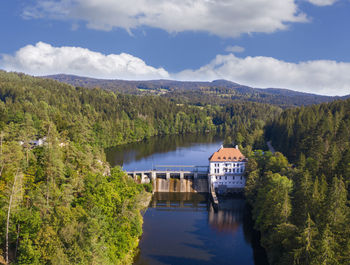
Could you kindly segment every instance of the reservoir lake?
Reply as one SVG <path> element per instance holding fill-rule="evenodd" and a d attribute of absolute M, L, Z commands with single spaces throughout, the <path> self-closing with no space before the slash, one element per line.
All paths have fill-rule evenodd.
<path fill-rule="evenodd" d="M 219 197 L 219 210 L 214 210 L 208 194 L 190 193 L 155 193 L 149 206 L 144 215 L 143 234 L 140 240 L 138 253 L 134 261 L 134 265 L 159 265 L 163 264 L 180 265 L 218 265 L 223 264 L 246 265 L 268 265 L 265 252 L 259 243 L 259 234 L 254 230 L 249 208 L 244 198 L 240 197 Z M 160 165 L 209 166 L 208 159 L 212 153 L 218 150 L 223 141 L 223 137 L 207 134 L 209 135 L 184 135 L 152 137 L 144 141 L 115 147 L 106 150 L 107 160 L 112 166 L 120 165 L 125 171 L 142 170 L 148 170 Z"/>

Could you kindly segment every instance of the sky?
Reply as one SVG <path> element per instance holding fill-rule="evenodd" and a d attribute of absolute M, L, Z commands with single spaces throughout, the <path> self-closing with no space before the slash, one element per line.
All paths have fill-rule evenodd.
<path fill-rule="evenodd" d="M 64 73 L 98 78 L 135 80 L 170 79 L 192 81 L 210 81 L 218 79 L 224 79 L 258 88 L 286 88 L 299 91 L 332 96 L 350 94 L 350 0 L 138 0 L 0 0 L 0 69 L 21 72 L 37 76 Z"/>

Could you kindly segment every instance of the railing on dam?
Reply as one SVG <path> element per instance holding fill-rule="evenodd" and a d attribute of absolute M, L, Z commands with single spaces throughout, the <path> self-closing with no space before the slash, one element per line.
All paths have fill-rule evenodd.
<path fill-rule="evenodd" d="M 208 166 L 200 166 L 178 165 L 156 165 L 153 169 L 147 170 L 139 170 L 127 171 L 127 174 L 135 179 L 139 177 L 141 178 L 141 182 L 142 184 L 145 180 L 147 183 L 147 179 L 151 180 L 152 178 L 156 178 L 160 177 L 161 178 L 165 176 L 165 178 L 179 177 L 180 179 L 188 177 L 198 178 L 199 177 L 208 176 L 209 168 Z"/>
<path fill-rule="evenodd" d="M 208 174 L 209 170 L 209 166 L 201 166 L 183 165 L 157 165 L 152 168 L 154 169 L 144 170 L 131 170 L 126 172 L 130 175 L 136 173 L 136 174 L 140 174 L 144 172 L 146 173 L 153 172 L 157 173 L 172 172 L 180 172 L 199 173 Z"/>

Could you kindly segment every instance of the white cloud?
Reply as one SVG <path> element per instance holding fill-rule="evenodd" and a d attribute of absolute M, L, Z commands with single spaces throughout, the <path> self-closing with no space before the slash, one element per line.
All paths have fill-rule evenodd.
<path fill-rule="evenodd" d="M 125 53 L 106 55 L 78 47 L 54 47 L 49 44 L 40 42 L 35 45 L 28 45 L 20 49 L 13 55 L 4 54 L 0 60 L 0 68 L 9 71 L 23 72 L 34 75 L 45 75 L 62 73 L 101 78 L 143 80 L 164 78 L 177 80 L 208 81 L 219 79 L 224 79 L 250 86 L 266 88 L 270 87 L 279 88 L 286 88 L 304 92 L 328 95 L 343 95 L 350 94 L 350 63 L 327 60 L 318 60 L 295 63 L 286 62 L 269 57 L 250 57 L 240 58 L 233 54 L 223 55 L 218 55 L 208 64 L 193 70 L 189 69 L 176 73 L 168 73 L 164 68 L 156 68 L 148 65 L 141 59 Z"/>
<path fill-rule="evenodd" d="M 226 52 L 239 53 L 244 52 L 245 50 L 245 48 L 240 46 L 234 45 L 236 46 L 227 46 L 225 49 Z"/>
<path fill-rule="evenodd" d="M 47 17 L 57 19 L 77 21 L 85 21 L 89 28 L 104 30 L 110 30 L 114 28 L 123 28 L 129 31 L 142 26 L 146 26 L 163 29 L 169 32 L 196 31 L 207 32 L 211 34 L 227 37 L 236 37 L 244 33 L 251 33 L 255 32 L 270 33 L 280 30 L 285 30 L 290 23 L 307 21 L 305 14 L 300 12 L 295 0 L 180 0 L 67 0 L 35 0 L 36 4 L 24 10 L 23 15 L 28 18 L 38 18 Z"/>
<path fill-rule="evenodd" d="M 339 0 L 309 0 L 307 1 L 315 5 L 320 6 L 327 6 L 332 5 Z"/>
<path fill-rule="evenodd" d="M 13 55 L 2 55 L 0 62 L 0 67 L 8 71 L 19 71 L 34 75 L 46 75 L 62 73 L 102 78 L 125 79 L 151 79 L 168 78 L 170 74 L 162 68 L 155 68 L 146 64 L 143 60 L 126 53 L 106 55 L 86 49 L 78 47 L 54 47 L 49 44 L 38 42 L 35 46 L 28 45 L 20 49 Z"/>
<path fill-rule="evenodd" d="M 251 57 L 239 58 L 232 54 L 227 55 L 217 55 L 215 59 L 208 64 L 196 70 L 185 70 L 172 76 L 180 80 L 205 80 L 224 79 L 255 87 L 270 88 L 268 87 L 281 88 L 287 88 L 299 91 L 327 95 L 343 95 L 350 94 L 350 63 L 332 61 L 328 60 L 319 60 L 294 63 L 286 62 L 269 57 Z"/>

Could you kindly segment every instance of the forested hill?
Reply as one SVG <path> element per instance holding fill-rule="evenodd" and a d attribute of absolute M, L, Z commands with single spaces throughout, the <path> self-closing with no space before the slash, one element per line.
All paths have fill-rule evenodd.
<path fill-rule="evenodd" d="M 142 230 L 142 219 L 140 213 L 140 202 L 144 201 L 145 189 L 150 189 L 135 183 L 129 179 L 117 168 L 108 173 L 103 147 L 139 141 L 154 135 L 219 132 L 232 134 L 237 144 L 246 143 L 258 147 L 264 145 L 263 132 L 264 125 L 269 119 L 276 118 L 282 112 L 281 108 L 266 104 L 251 102 L 241 102 L 231 103 L 225 106 L 196 106 L 191 104 L 177 103 L 169 99 L 153 95 L 128 95 L 96 88 L 92 89 L 76 87 L 53 80 L 33 77 L 22 74 L 0 72 L 0 224 L 0 263 L 2 255 L 11 263 L 20 264 L 130 264 Z M 36 145 L 40 139 L 42 145 Z"/>
<path fill-rule="evenodd" d="M 293 164 L 289 164 L 288 160 L 280 153 L 272 154 L 268 152 L 256 152 L 250 155 L 246 193 L 248 200 L 252 206 L 256 228 L 261 232 L 263 245 L 268 253 L 270 264 L 349 264 L 350 258 L 350 130 L 350 99 L 335 101 L 331 103 L 285 110 L 279 117 L 266 127 L 266 137 L 272 141 L 275 148 L 284 153 Z"/>
<path fill-rule="evenodd" d="M 200 105 L 211 104 L 219 104 L 223 105 L 232 102 L 233 100 L 240 101 L 248 101 L 273 104 L 285 107 L 307 105 L 316 104 L 324 102 L 329 102 L 340 98 L 298 92 L 286 89 L 278 89 L 274 88 L 262 89 L 249 87 L 225 80 L 218 80 L 211 82 L 186 82 L 167 80 L 141 81 L 107 80 L 60 74 L 46 77 L 70 84 L 76 86 L 91 88 L 99 87 L 103 89 L 115 91 L 127 94 L 152 94 L 170 98 L 174 100 Z"/>
<path fill-rule="evenodd" d="M 54 264 L 59 261 L 63 264 L 130 264 L 137 241 L 142 232 L 142 219 L 139 204 L 144 198 L 146 188 L 129 180 L 117 167 L 109 174 L 102 148 L 125 143 L 136 142 L 155 135 L 198 133 L 226 133 L 228 143 L 234 142 L 241 145 L 248 157 L 246 195 L 251 206 L 256 228 L 261 232 L 262 244 L 268 252 L 270 264 L 350 264 L 350 217 L 348 188 L 350 180 L 350 99 L 284 110 L 278 106 L 257 102 L 241 101 L 218 97 L 199 96 L 188 104 L 180 101 L 165 86 L 160 92 L 167 96 L 162 97 L 155 93 L 138 93 L 131 95 L 98 88 L 85 88 L 62 83 L 54 80 L 0 71 L 0 223 L 0 254 L 15 264 Z M 251 150 L 264 147 L 265 137 L 271 140 L 275 148 L 286 154 L 293 165 L 280 153 L 273 153 Z M 289 98 L 283 93 L 297 93 L 272 90 L 281 97 Z M 180 93 L 185 99 L 197 94 L 194 90 L 188 94 Z M 39 146 L 34 144 L 38 139 L 44 143 Z M 242 88 L 247 94 L 253 88 Z M 218 86 L 227 81 L 215 81 Z M 143 91 L 149 88 L 136 88 Z"/>

